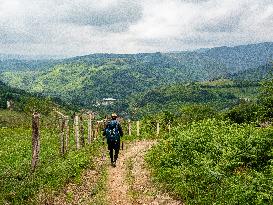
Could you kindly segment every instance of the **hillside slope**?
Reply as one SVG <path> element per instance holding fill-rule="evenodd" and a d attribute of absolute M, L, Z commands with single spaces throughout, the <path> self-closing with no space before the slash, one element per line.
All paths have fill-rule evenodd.
<path fill-rule="evenodd" d="M 258 68 L 252 69 L 247 70 L 243 71 L 233 74 L 229 75 L 229 78 L 239 81 L 245 80 L 246 81 L 251 81 L 258 82 L 264 79 L 272 78 L 273 64 L 273 63 L 269 63 L 263 66 L 259 66 Z"/>
<path fill-rule="evenodd" d="M 10 67 L 15 66 L 8 69 L 0 63 L 0 69 L 2 71 L 0 79 L 6 83 L 15 87 L 19 87 L 28 91 L 58 97 L 67 102 L 87 107 L 94 105 L 97 100 L 110 97 L 123 100 L 132 94 L 136 94 L 151 89 L 156 89 L 159 87 L 179 83 L 184 83 L 217 79 L 224 76 L 232 75 L 262 66 L 271 61 L 273 53 L 273 43 L 263 43 L 257 44 L 233 47 L 222 47 L 193 52 L 163 53 L 118 54 L 95 54 L 60 60 L 40 61 L 35 62 L 27 61 L 27 63 L 21 60 L 15 61 Z"/>
<path fill-rule="evenodd" d="M 170 54 L 154 53 L 156 54 L 122 55 L 99 55 L 95 55 L 80 57 L 72 59 L 68 59 L 66 63 L 54 65 L 50 70 L 40 71 L 35 70 L 21 71 L 7 71 L 2 73 L 2 78 L 6 83 L 28 90 L 26 91 L 37 92 L 59 97 L 69 102 L 78 101 L 83 105 L 87 105 L 101 98 L 112 97 L 120 99 L 126 98 L 129 94 L 141 92 L 147 89 L 154 88 L 163 85 L 181 82 L 201 81 L 210 79 L 212 77 L 216 78 L 227 73 L 224 66 L 206 59 L 201 59 L 196 55 L 184 55 L 183 60 L 176 58 Z"/>
<path fill-rule="evenodd" d="M 268 63 L 273 61 L 273 43 L 271 42 L 267 42 L 263 43 L 253 44 L 248 45 L 244 45 L 232 47 L 221 47 L 213 48 L 208 50 L 201 54 L 209 58 L 214 59 L 219 62 L 222 63 L 229 69 L 230 73 L 234 73 L 250 69 L 254 69 L 260 66 L 262 66 Z"/>

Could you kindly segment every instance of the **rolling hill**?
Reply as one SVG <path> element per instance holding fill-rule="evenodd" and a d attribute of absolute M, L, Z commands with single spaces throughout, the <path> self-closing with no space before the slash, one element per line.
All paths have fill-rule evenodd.
<path fill-rule="evenodd" d="M 158 53 L 122 54 L 94 54 L 59 60 L 39 60 L 35 61 L 27 60 L 6 60 L 0 62 L 1 80 L 8 84 L 31 92 L 40 93 L 60 98 L 65 101 L 71 103 L 86 107 L 91 107 L 100 99 L 109 97 L 124 100 L 133 94 L 141 93 L 148 90 L 178 83 L 186 83 L 212 80 L 228 76 L 231 78 L 237 74 L 254 70 L 261 67 L 272 61 L 273 47 L 273 43 L 261 43 L 256 44 L 232 47 L 222 47 L 209 49 L 205 49 L 192 52 Z"/>
<path fill-rule="evenodd" d="M 258 82 L 264 79 L 272 78 L 273 64 L 273 63 L 269 63 L 263 66 L 260 66 L 254 69 L 244 70 L 246 71 L 240 71 L 240 72 L 229 75 L 229 78 L 232 79 L 237 80 L 235 81 L 240 81 L 244 80 L 245 81 L 249 81 Z"/>

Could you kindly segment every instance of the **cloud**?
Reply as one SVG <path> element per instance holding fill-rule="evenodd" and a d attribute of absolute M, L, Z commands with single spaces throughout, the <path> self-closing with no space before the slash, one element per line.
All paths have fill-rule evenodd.
<path fill-rule="evenodd" d="M 153 0 L 146 1 L 142 0 L 41 0 L 0 0 L 0 53 L 10 53 L 46 55 L 51 54 L 72 56 L 100 52 L 126 53 L 185 50 L 203 47 L 209 47 L 226 45 L 228 46 L 265 41 L 273 41 L 273 0 L 243 0 L 239 1 L 233 0 Z"/>
<path fill-rule="evenodd" d="M 19 42 L 22 43 L 31 43 L 35 42 L 33 36 L 23 33 L 19 33 L 15 31 L 14 32 L 10 31 L 8 31 L 0 30 L 0 35 L 1 43 L 4 44 L 15 44 Z"/>
<path fill-rule="evenodd" d="M 127 0 L 128 1 L 114 1 L 107 4 L 103 6 L 94 4 L 89 4 L 84 7 L 69 8 L 68 11 L 70 10 L 67 15 L 64 16 L 64 21 L 67 23 L 72 23 L 78 25 L 88 25 L 97 27 L 99 29 L 103 29 L 110 32 L 119 32 L 126 31 L 130 25 L 137 22 L 142 16 L 142 8 L 140 4 L 135 1 L 131 1 Z"/>
<path fill-rule="evenodd" d="M 146 4 L 146 9 L 144 9 L 144 18 L 136 25 L 132 26 L 132 32 L 135 33 L 141 42 L 151 42 L 151 46 L 155 46 L 154 49 L 164 47 L 165 50 L 192 49 L 202 47 L 209 47 L 225 45 L 229 46 L 248 43 L 253 43 L 261 41 L 273 41 L 272 6 L 273 1 L 267 1 L 243 0 L 239 2 L 234 0 L 212 0 L 199 2 L 195 1 L 167 0 L 156 5 L 156 1 L 151 1 L 150 5 Z M 169 43 L 176 41 L 176 44 Z"/>

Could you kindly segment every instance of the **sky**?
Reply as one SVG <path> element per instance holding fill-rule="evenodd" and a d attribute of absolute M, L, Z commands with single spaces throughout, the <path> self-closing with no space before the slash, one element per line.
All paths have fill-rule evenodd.
<path fill-rule="evenodd" d="M 273 0 L 145 0 L 27 0 L 0 0 L 0 53 L 6 54 L 37 55 L 77 56 L 95 53 L 130 53 L 179 51 L 222 46 L 230 46 L 273 41 Z"/>

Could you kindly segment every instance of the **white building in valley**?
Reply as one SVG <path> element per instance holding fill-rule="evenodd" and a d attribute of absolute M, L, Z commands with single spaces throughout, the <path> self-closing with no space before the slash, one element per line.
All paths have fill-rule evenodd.
<path fill-rule="evenodd" d="M 114 98 L 104 98 L 100 101 L 97 101 L 96 104 L 96 106 L 102 106 L 100 105 L 105 106 L 112 105 L 118 100 Z"/>

